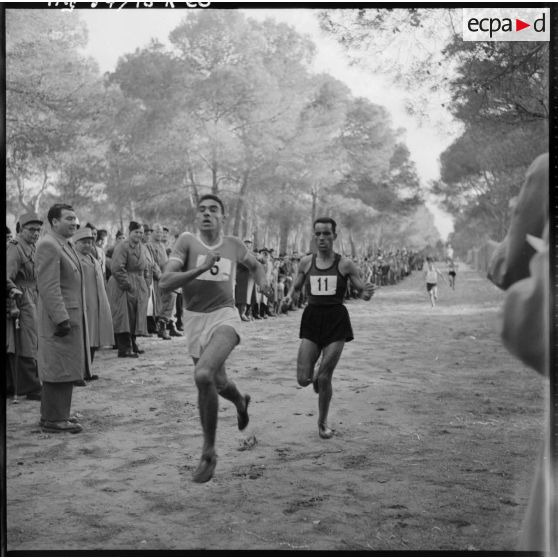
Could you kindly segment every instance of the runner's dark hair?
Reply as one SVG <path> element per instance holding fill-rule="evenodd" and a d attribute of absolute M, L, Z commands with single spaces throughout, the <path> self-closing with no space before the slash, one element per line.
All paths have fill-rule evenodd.
<path fill-rule="evenodd" d="M 332 227 L 332 231 L 335 235 L 336 231 L 336 221 L 329 217 L 320 217 L 315 220 L 313 224 L 313 229 L 317 223 L 330 224 L 331 224 Z"/>
<path fill-rule="evenodd" d="M 198 207 L 200 203 L 206 199 L 210 199 L 214 201 L 218 202 L 222 210 L 222 214 L 225 215 L 225 208 L 223 203 L 221 199 L 217 196 L 213 194 L 205 194 L 200 197 L 200 198 L 198 202 Z"/>

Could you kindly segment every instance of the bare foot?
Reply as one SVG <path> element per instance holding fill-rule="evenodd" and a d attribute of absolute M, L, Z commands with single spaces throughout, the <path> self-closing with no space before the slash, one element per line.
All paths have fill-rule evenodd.
<path fill-rule="evenodd" d="M 326 423 L 320 423 L 318 424 L 319 432 L 319 436 L 324 439 L 329 439 L 333 437 L 334 431 L 328 427 Z"/>
<path fill-rule="evenodd" d="M 193 481 L 197 483 L 204 483 L 208 481 L 212 478 L 216 465 L 217 461 L 217 457 L 215 453 L 208 455 L 202 455 L 200 462 L 196 470 L 193 475 Z"/>
<path fill-rule="evenodd" d="M 238 429 L 242 431 L 245 429 L 249 422 L 249 416 L 247 410 L 248 410 L 248 406 L 251 400 L 250 395 L 245 395 L 243 399 L 244 399 L 244 408 L 242 412 L 237 410 L 237 415 Z"/>

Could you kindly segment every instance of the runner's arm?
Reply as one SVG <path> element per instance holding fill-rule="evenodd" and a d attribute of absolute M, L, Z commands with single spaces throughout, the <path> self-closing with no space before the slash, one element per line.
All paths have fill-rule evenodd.
<path fill-rule="evenodd" d="M 359 271 L 356 265 L 350 259 L 343 258 L 339 265 L 339 269 L 342 274 L 349 277 L 352 286 L 363 300 L 370 300 L 376 289 L 376 285 L 368 282 L 365 283 L 362 279 Z"/>
<path fill-rule="evenodd" d="M 199 267 L 186 271 L 181 271 L 183 266 L 183 262 L 176 258 L 170 258 L 164 267 L 164 271 L 159 281 L 159 287 L 162 291 L 167 292 L 172 291 L 179 288 L 195 279 L 213 267 L 220 258 L 220 253 L 211 251 L 207 254 L 205 259 Z"/>
<path fill-rule="evenodd" d="M 256 257 L 252 254 L 247 252 L 245 257 L 239 262 L 247 268 L 250 272 L 254 278 L 256 283 L 260 289 L 264 294 L 269 294 L 269 290 L 271 289 L 271 285 L 268 284 L 266 274 L 263 266 L 257 261 Z"/>

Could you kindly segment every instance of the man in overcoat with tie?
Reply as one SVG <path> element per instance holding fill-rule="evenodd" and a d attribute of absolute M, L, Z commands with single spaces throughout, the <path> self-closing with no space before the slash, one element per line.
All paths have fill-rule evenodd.
<path fill-rule="evenodd" d="M 47 217 L 51 230 L 37 243 L 35 256 L 38 291 L 38 362 L 39 376 L 43 384 L 43 391 L 41 403 L 41 427 L 48 432 L 80 432 L 83 428 L 70 413 L 74 383 L 79 383 L 90 374 L 90 352 L 87 325 L 83 270 L 71 239 L 77 228 L 77 217 L 72 207 L 65 204 L 55 204 L 49 210 Z"/>

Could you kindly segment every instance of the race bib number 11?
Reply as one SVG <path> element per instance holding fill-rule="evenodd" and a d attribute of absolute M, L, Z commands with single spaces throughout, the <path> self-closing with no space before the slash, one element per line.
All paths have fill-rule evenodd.
<path fill-rule="evenodd" d="M 335 295 L 337 287 L 337 275 L 331 276 L 311 276 L 310 279 L 311 294 L 316 296 Z"/>

